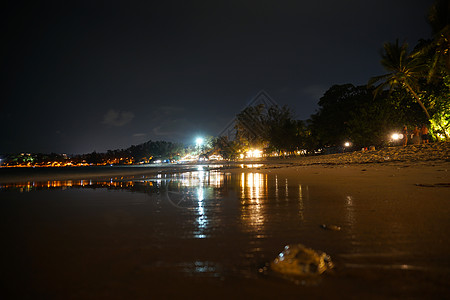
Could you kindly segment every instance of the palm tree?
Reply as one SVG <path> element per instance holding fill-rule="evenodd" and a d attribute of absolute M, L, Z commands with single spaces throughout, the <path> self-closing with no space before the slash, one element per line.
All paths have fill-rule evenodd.
<path fill-rule="evenodd" d="M 381 54 L 381 64 L 389 73 L 379 76 L 374 77 L 370 79 L 368 85 L 371 86 L 378 82 L 382 82 L 375 88 L 374 92 L 375 96 L 387 87 L 391 91 L 396 88 L 403 88 L 411 94 L 426 114 L 428 120 L 432 120 L 426 108 L 418 95 L 418 82 L 419 78 L 423 77 L 423 73 L 426 67 L 420 60 L 410 55 L 407 50 L 408 46 L 405 42 L 400 46 L 397 39 L 395 44 L 389 42 L 384 44 L 383 51 Z"/>
<path fill-rule="evenodd" d="M 431 8 L 428 15 L 428 22 L 432 29 L 433 35 L 433 39 L 425 45 L 421 45 L 417 51 L 411 55 L 414 57 L 421 57 L 429 60 L 429 64 L 428 81 L 431 81 L 436 73 L 439 73 L 441 66 L 445 68 L 448 74 L 450 74 L 450 0 L 436 0 L 436 1 Z"/>

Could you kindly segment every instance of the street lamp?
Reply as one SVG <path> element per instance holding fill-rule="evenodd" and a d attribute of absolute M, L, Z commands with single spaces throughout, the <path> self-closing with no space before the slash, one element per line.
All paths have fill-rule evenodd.
<path fill-rule="evenodd" d="M 196 145 L 199 157 L 200 160 L 201 148 L 204 142 L 204 139 L 201 137 L 197 137 L 196 140 Z"/>
<path fill-rule="evenodd" d="M 202 137 L 197 137 L 196 139 L 196 143 L 197 147 L 199 147 L 203 144 L 204 140 Z"/>

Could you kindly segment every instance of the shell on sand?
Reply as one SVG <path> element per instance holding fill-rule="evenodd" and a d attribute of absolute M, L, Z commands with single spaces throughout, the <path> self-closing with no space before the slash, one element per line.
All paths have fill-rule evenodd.
<path fill-rule="evenodd" d="M 319 275 L 327 270 L 333 268 L 333 264 L 330 257 L 326 253 L 308 248 L 301 244 L 286 245 L 284 249 L 270 264 L 271 271 L 284 275 L 307 276 Z"/>

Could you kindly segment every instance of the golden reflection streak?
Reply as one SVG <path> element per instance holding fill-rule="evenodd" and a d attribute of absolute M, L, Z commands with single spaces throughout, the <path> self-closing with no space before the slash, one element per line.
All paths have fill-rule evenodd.
<path fill-rule="evenodd" d="M 285 182 L 285 200 L 288 201 L 289 192 L 288 189 L 288 179 L 286 179 Z"/>
<path fill-rule="evenodd" d="M 262 200 L 263 196 L 267 197 L 267 176 L 260 173 L 241 173 L 240 188 L 241 186 L 241 219 L 248 228 L 252 231 L 259 231 L 266 221 L 263 211 L 264 208 Z"/>
<path fill-rule="evenodd" d="M 276 174 L 275 177 L 275 198 L 277 202 L 279 199 L 278 183 L 278 178 Z"/>
<path fill-rule="evenodd" d="M 127 187 L 133 187 L 137 183 L 132 181 L 100 181 L 96 182 L 83 180 L 67 180 L 63 181 L 57 181 L 35 182 L 18 183 L 4 184 L 0 184 L 0 188 L 17 188 L 23 191 L 30 191 L 33 189 L 43 188 L 50 189 L 55 188 L 78 187 L 96 186 L 101 187 L 118 187 L 122 188 Z M 139 182 L 140 185 L 144 184 L 146 185 L 153 186 L 153 182 L 149 181 L 144 182 Z"/>
<path fill-rule="evenodd" d="M 299 184 L 299 198 L 298 196 L 299 204 L 299 216 L 301 219 L 302 221 L 304 218 L 303 212 L 304 210 L 303 195 L 303 191 L 302 186 L 303 185 Z"/>
<path fill-rule="evenodd" d="M 95 186 L 110 187 L 132 187 L 138 184 L 141 185 L 148 185 L 152 186 L 154 185 L 161 186 L 163 179 L 162 174 L 158 174 L 156 179 L 151 179 L 144 181 L 123 180 L 123 176 L 118 182 L 118 178 L 111 178 L 107 181 L 77 180 L 52 180 L 40 182 L 41 181 L 31 182 L 32 181 L 24 182 L 0 184 L 0 188 L 16 188 L 21 189 L 24 191 L 28 191 L 34 188 L 48 188 L 46 189 L 54 188 Z M 181 180 L 174 178 L 176 181 L 180 181 L 182 187 L 191 187 L 204 186 L 220 188 L 224 183 L 225 175 L 219 171 L 200 171 L 196 172 L 191 172 L 180 174 Z"/>

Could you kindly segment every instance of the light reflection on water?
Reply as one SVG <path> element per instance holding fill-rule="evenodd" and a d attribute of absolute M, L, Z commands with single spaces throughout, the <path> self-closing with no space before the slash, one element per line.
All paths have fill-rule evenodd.
<path fill-rule="evenodd" d="M 389 279 L 400 278 L 402 274 L 394 273 L 389 277 L 386 272 L 410 271 L 431 272 L 435 279 L 436 265 L 442 265 L 444 275 L 448 273 L 448 263 L 437 262 L 435 253 L 448 253 L 448 244 L 441 242 L 440 247 L 429 247 L 448 233 L 445 222 L 432 222 L 443 218 L 444 212 L 432 210 L 433 206 L 425 206 L 420 215 L 410 207 L 404 207 L 394 201 L 378 201 L 376 206 L 355 193 L 332 194 L 318 187 L 305 185 L 291 177 L 261 172 L 247 167 L 246 171 L 233 174 L 221 171 L 198 169 L 188 172 L 172 174 L 159 174 L 152 178 L 132 178 L 114 177 L 104 181 L 84 180 L 72 180 L 0 184 L 3 204 L 13 194 L 24 196 L 30 195 L 36 212 L 30 208 L 29 219 L 2 218 L 9 228 L 15 228 L 16 221 L 28 223 L 19 239 L 25 246 L 14 248 L 12 253 L 20 260 L 25 253 L 14 254 L 21 249 L 37 249 L 36 264 L 52 255 L 64 257 L 87 251 L 93 252 L 93 265 L 105 258 L 105 266 L 117 261 L 124 266 L 136 264 L 129 274 L 158 276 L 159 267 L 172 276 L 174 271 L 191 276 L 222 278 L 228 275 L 255 279 L 258 265 L 274 258 L 286 243 L 299 242 L 329 253 L 339 266 L 349 274 L 346 279 L 376 277 L 379 282 L 389 283 Z M 76 205 L 63 207 L 66 193 L 85 206 L 78 210 Z M 321 223 L 341 225 L 343 229 L 337 233 L 319 228 Z M 127 190 L 140 197 L 134 200 L 131 194 L 108 193 L 104 190 Z M 51 196 L 55 200 L 53 209 L 39 208 L 39 200 L 49 206 Z M 49 192 L 38 194 L 42 190 L 65 190 L 61 193 Z M 68 270 L 78 270 L 76 258 Z M 3 208 L 7 217 L 12 200 Z M 90 193 L 70 193 L 76 189 L 82 189 Z M 389 212 L 395 212 L 395 218 L 385 217 L 383 213 L 389 216 Z M 409 288 L 414 288 L 418 280 L 413 279 Z M 59 273 L 49 269 L 47 276 Z M 24 201 L 15 208 L 20 211 Z M 88 206 L 95 201 L 100 205 Z M 93 197 L 81 199 L 85 194 Z M 25 214 L 12 214 L 17 218 Z M 429 232 L 437 232 L 434 238 Z M 55 249 L 47 245 L 59 245 Z M 111 203 L 120 203 L 113 208 Z M 78 257 L 78 262 L 87 258 Z M 351 282 L 347 287 L 355 285 Z"/>
<path fill-rule="evenodd" d="M 188 209 L 195 218 L 195 228 L 192 232 L 194 238 L 204 239 L 212 235 L 220 220 L 217 215 L 221 210 L 222 202 L 226 193 L 235 189 L 235 185 L 239 186 L 239 199 L 240 203 L 239 210 L 240 220 L 245 232 L 253 232 L 258 237 L 265 237 L 264 229 L 269 212 L 267 208 L 269 198 L 275 196 L 276 201 L 282 199 L 287 201 L 290 196 L 288 179 L 284 179 L 281 185 L 277 176 L 273 179 L 269 179 L 269 175 L 257 172 L 243 172 L 236 176 L 216 170 L 207 171 L 200 166 L 194 171 L 171 174 L 157 174 L 155 178 L 135 179 L 129 179 L 121 177 L 115 177 L 105 181 L 85 180 L 70 180 L 0 184 L 0 190 L 15 190 L 21 192 L 31 192 L 39 190 L 44 190 L 76 188 L 90 189 L 105 188 L 111 190 L 129 190 L 133 192 L 140 192 L 148 194 L 152 198 L 162 199 L 178 209 Z M 303 203 L 304 193 L 308 191 L 308 187 L 299 184 L 295 194 L 291 195 L 292 201 L 297 204 L 298 217 L 303 220 Z M 246 168 L 255 168 L 261 165 L 247 165 Z M 212 213 L 217 217 L 212 221 Z"/>
<path fill-rule="evenodd" d="M 267 174 L 255 173 L 242 173 L 240 178 L 241 196 L 241 219 L 246 224 L 249 229 L 251 228 L 256 231 L 263 229 L 265 218 L 263 206 L 267 195 Z"/>

